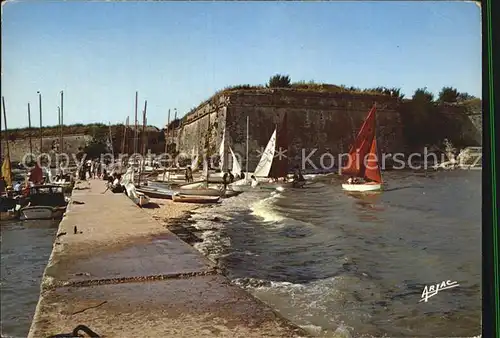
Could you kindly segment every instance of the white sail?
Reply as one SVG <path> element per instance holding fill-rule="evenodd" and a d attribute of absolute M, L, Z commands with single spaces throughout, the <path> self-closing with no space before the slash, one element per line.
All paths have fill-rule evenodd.
<path fill-rule="evenodd" d="M 191 153 L 191 159 L 192 159 L 191 163 L 191 167 L 192 171 L 194 171 L 198 170 L 199 160 L 198 162 L 199 154 L 199 153 L 195 151 L 195 150 L 194 146 Z"/>
<path fill-rule="evenodd" d="M 220 146 L 219 150 L 220 166 L 221 172 L 224 168 L 224 154 L 225 146 L 224 148 L 225 142 L 225 129 L 224 129 Z"/>
<path fill-rule="evenodd" d="M 259 177 L 268 177 L 272 164 L 275 153 L 276 142 L 276 138 L 277 130 L 275 129 L 266 147 L 254 172 L 254 176 Z"/>
<path fill-rule="evenodd" d="M 229 147 L 230 153 L 231 151 L 232 159 L 232 173 L 236 175 L 236 174 L 240 174 L 242 170 L 237 158 L 233 151 L 231 147 Z"/>

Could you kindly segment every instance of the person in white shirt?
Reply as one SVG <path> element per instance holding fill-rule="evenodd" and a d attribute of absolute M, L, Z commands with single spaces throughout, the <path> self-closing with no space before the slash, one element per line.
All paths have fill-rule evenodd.
<path fill-rule="evenodd" d="M 20 181 L 18 181 L 14 186 L 13 188 L 15 192 L 20 192 L 22 189 L 22 185 Z"/>
<path fill-rule="evenodd" d="M 252 182 L 251 180 L 251 187 L 254 188 L 258 185 L 258 181 L 257 181 L 255 176 L 253 174 L 251 177 Z"/>

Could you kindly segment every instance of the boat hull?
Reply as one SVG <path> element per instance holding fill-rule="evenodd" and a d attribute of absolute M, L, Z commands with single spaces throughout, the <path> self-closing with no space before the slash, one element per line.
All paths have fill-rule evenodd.
<path fill-rule="evenodd" d="M 62 218 L 66 209 L 65 207 L 61 207 L 39 206 L 30 206 L 22 208 L 19 212 L 20 214 L 20 220 L 39 220 L 58 219 Z"/>
<path fill-rule="evenodd" d="M 182 195 L 187 196 L 197 196 L 218 197 L 233 197 L 240 194 L 242 192 L 238 191 L 230 190 L 226 190 L 225 192 L 217 189 L 186 189 L 183 188 L 176 190 L 176 192 Z"/>
<path fill-rule="evenodd" d="M 171 199 L 173 194 L 172 190 L 152 188 L 146 187 L 139 187 L 141 188 L 136 188 L 137 191 L 151 198 L 166 199 Z"/>
<path fill-rule="evenodd" d="M 200 204 L 213 203 L 217 203 L 220 201 L 220 197 L 212 196 L 200 196 L 179 194 L 175 194 L 171 197 L 174 202 L 195 203 Z"/>
<path fill-rule="evenodd" d="M 382 190 L 382 184 L 378 183 L 371 183 L 355 184 L 351 184 L 345 183 L 347 184 L 342 184 L 342 188 L 346 191 L 359 192 L 374 191 L 378 191 Z"/>

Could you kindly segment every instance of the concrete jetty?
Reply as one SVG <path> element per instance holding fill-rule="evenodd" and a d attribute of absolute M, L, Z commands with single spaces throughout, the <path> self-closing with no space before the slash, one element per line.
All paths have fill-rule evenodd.
<path fill-rule="evenodd" d="M 101 193 L 105 190 L 104 181 L 91 181 L 85 189 L 80 190 L 76 187 L 66 214 L 59 227 L 52 252 L 42 280 L 40 296 L 28 338 L 39 338 L 62 333 L 69 333 L 80 324 L 86 325 L 102 337 L 305 337 L 307 333 L 276 314 L 273 310 L 238 287 L 231 284 L 228 279 L 219 273 L 213 263 L 150 217 L 123 194 Z"/>

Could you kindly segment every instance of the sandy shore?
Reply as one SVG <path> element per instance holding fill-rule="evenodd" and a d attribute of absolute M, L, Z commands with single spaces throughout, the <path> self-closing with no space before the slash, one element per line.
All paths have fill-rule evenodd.
<path fill-rule="evenodd" d="M 203 205 L 198 204 L 186 203 L 178 203 L 171 201 L 173 200 L 165 199 L 150 198 L 150 201 L 153 206 L 149 207 L 144 207 L 143 210 L 156 220 L 163 225 L 167 227 L 172 224 L 177 220 L 185 217 L 189 215 L 189 212 L 195 210 Z"/>

